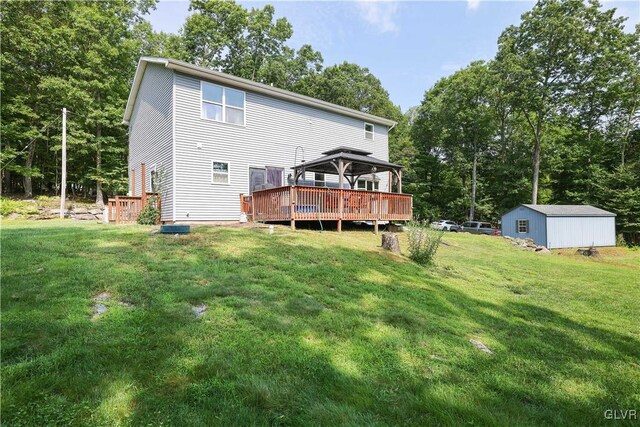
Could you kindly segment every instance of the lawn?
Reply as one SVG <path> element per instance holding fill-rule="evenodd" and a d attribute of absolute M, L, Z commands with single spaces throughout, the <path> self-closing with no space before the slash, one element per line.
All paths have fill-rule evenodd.
<path fill-rule="evenodd" d="M 68 221 L 2 222 L 2 425 L 373 425 L 542 425 L 606 425 L 605 409 L 640 409 L 640 252 L 617 248 L 605 249 L 597 260 L 574 255 L 572 251 L 543 255 L 522 251 L 499 237 L 446 234 L 434 267 L 425 268 L 381 250 L 377 236 L 367 232 L 330 232 L 277 230 L 199 227 L 191 235 L 177 238 L 150 233 L 152 227 L 85 224 Z M 105 291 L 112 295 L 103 302 L 108 310 L 95 320 L 93 297 Z M 482 341 L 494 354 L 481 353 L 469 340 Z M 207 305 L 203 317 L 195 317 L 192 305 Z"/>

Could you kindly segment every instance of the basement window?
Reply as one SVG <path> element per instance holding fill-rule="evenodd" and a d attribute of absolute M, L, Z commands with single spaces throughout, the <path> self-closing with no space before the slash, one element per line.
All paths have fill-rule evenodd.
<path fill-rule="evenodd" d="M 368 140 L 373 140 L 374 138 L 374 125 L 370 123 L 366 123 L 365 121 L 364 126 L 364 138 Z"/>
<path fill-rule="evenodd" d="M 211 180 L 212 184 L 229 184 L 230 173 L 229 172 L 229 163 L 227 162 L 212 161 L 212 175 Z"/>
<path fill-rule="evenodd" d="M 518 233 L 528 233 L 529 231 L 529 220 L 520 219 L 516 221 L 516 229 Z"/>

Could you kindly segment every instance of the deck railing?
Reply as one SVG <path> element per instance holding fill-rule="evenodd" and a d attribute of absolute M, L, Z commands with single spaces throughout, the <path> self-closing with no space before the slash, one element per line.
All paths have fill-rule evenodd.
<path fill-rule="evenodd" d="M 108 221 L 118 224 L 132 224 L 137 222 L 139 213 L 143 208 L 143 196 L 115 196 L 117 197 L 108 199 Z M 159 197 L 157 193 L 153 193 L 147 192 L 144 200 L 144 204 L 153 203 L 155 208 L 159 210 L 161 205 Z"/>
<path fill-rule="evenodd" d="M 245 213 L 252 213 L 254 221 L 337 220 L 361 221 L 392 220 L 410 220 L 412 216 L 412 196 L 408 194 L 377 192 L 358 190 L 301 186 L 286 186 L 252 192 L 250 207 L 243 203 L 242 208 Z"/>

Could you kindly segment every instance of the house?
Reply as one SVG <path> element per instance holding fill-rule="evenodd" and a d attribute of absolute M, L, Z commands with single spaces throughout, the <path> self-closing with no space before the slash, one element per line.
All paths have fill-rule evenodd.
<path fill-rule="evenodd" d="M 531 238 L 536 244 L 544 246 L 550 249 L 559 248 L 602 246 L 615 246 L 616 241 L 615 226 L 615 214 L 589 205 L 539 205 L 523 204 L 502 215 L 502 235 L 517 238 Z"/>
<path fill-rule="evenodd" d="M 388 132 L 396 125 L 394 121 L 173 59 L 144 57 L 139 60 L 123 120 L 129 127 L 129 196 L 141 195 L 144 182 L 145 192 L 158 191 L 161 196 L 161 218 L 163 222 L 238 221 L 243 204 L 240 195 L 251 195 L 258 191 L 288 186 L 319 187 L 326 189 L 349 188 L 366 192 L 390 193 L 393 186 L 401 187 L 400 166 L 388 162 Z M 345 163 L 343 173 L 303 167 L 312 159 L 320 158 L 336 148 L 345 155 L 357 155 L 380 163 L 383 167 L 372 165 L 355 173 L 354 163 Z M 340 195 L 340 219 L 349 207 L 347 196 Z M 394 203 L 376 199 L 378 213 Z M 292 220 L 297 208 L 292 208 L 286 220 Z M 146 164 L 144 179 L 139 175 Z M 293 198 L 285 203 L 296 204 Z"/>

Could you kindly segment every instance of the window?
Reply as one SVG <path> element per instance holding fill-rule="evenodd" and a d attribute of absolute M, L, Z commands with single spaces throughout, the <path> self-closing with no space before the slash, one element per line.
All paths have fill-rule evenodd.
<path fill-rule="evenodd" d="M 528 220 L 518 219 L 520 220 L 516 220 L 516 228 L 518 233 L 528 233 L 529 227 L 529 222 Z"/>
<path fill-rule="evenodd" d="M 239 125 L 244 125 L 245 121 L 245 92 L 209 83 L 201 82 L 202 106 L 202 118 L 228 123 Z"/>
<path fill-rule="evenodd" d="M 212 175 L 211 182 L 214 184 L 229 184 L 229 163 L 224 162 L 212 161 Z"/>
<path fill-rule="evenodd" d="M 314 178 L 314 186 L 319 187 L 324 187 L 325 185 L 325 174 L 323 173 L 315 173 Z"/>
<path fill-rule="evenodd" d="M 374 138 L 374 125 L 372 124 L 364 122 L 364 138 L 369 140 L 373 140 Z"/>
<path fill-rule="evenodd" d="M 362 190 L 373 191 L 378 191 L 379 189 L 379 181 L 370 180 L 366 179 L 361 179 L 356 182 L 356 189 Z"/>

